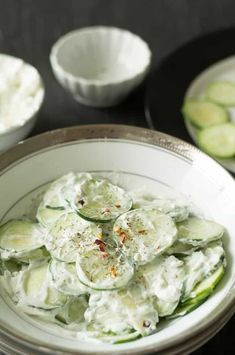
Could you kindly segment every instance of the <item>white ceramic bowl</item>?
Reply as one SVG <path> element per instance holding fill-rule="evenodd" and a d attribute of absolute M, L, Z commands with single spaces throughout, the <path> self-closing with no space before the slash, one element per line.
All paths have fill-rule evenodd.
<path fill-rule="evenodd" d="M 60 328 L 52 329 L 20 313 L 6 297 L 0 297 L 0 348 L 10 354 L 81 354 L 116 355 L 157 353 L 163 355 L 189 353 L 209 339 L 227 322 L 234 312 L 235 304 L 234 278 L 235 273 L 235 182 L 229 174 L 213 160 L 190 145 L 180 140 L 161 133 L 135 127 L 104 125 L 94 126 L 90 125 L 63 129 L 43 134 L 29 139 L 5 153 L 0 161 L 0 195 L 3 202 L 0 206 L 0 221 L 20 216 L 32 207 L 32 201 L 48 182 L 70 171 L 86 171 L 95 172 L 101 175 L 116 172 L 120 173 L 121 184 L 128 189 L 145 186 L 146 190 L 159 195 L 169 195 L 173 197 L 184 197 L 198 207 L 206 217 L 215 219 L 226 227 L 228 234 L 224 241 L 227 252 L 228 266 L 224 277 L 211 297 L 197 309 L 185 316 L 167 324 L 155 334 L 132 342 L 114 345 L 106 344 L 94 344 L 80 341 L 63 333 Z"/>
<path fill-rule="evenodd" d="M 101 26 L 85 28 L 73 31 L 60 38 L 53 46 L 51 51 L 50 58 L 53 71 L 57 79 L 64 88 L 71 93 L 75 100 L 87 105 L 98 107 L 103 107 L 115 105 L 121 101 L 136 87 L 142 82 L 148 71 L 151 59 L 151 53 L 147 43 L 143 41 L 140 37 L 128 31 L 112 27 L 105 27 Z"/>
<path fill-rule="evenodd" d="M 9 66 L 7 70 L 11 71 L 11 65 L 15 63 L 21 63 L 31 70 L 34 75 L 38 77 L 40 84 L 40 89 L 38 90 L 36 99 L 34 107 L 29 116 L 25 117 L 23 121 L 18 123 L 14 123 L 1 133 L 0 131 L 0 152 L 7 150 L 7 149 L 20 141 L 26 137 L 30 132 L 33 128 L 35 124 L 37 119 L 38 113 L 42 105 L 45 93 L 44 85 L 43 85 L 41 77 L 39 73 L 36 68 L 29 64 L 24 62 L 20 59 L 15 57 L 3 54 L 0 54 L 0 60 L 4 60 L 4 62 L 9 61 Z M 27 96 L 26 99 L 27 101 Z M 17 113 L 17 108 L 16 111 Z"/>

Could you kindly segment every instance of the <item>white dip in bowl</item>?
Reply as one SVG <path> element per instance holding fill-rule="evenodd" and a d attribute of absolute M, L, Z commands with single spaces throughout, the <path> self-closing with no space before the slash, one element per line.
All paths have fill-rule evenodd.
<path fill-rule="evenodd" d="M 37 70 L 32 66 L 17 58 L 3 54 L 0 54 L 0 138 L 0 150 L 4 150 L 25 137 L 32 128 L 36 120 L 36 115 L 42 103 L 44 95 L 44 90 L 40 76 Z M 14 136 L 12 134 L 14 130 Z"/>

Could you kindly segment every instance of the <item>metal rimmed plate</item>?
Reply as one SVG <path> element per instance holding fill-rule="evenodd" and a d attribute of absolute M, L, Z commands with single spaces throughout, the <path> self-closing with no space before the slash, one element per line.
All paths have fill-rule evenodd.
<path fill-rule="evenodd" d="M 192 146 L 180 140 L 161 133 L 135 127 L 107 125 L 73 127 L 43 134 L 30 139 L 13 148 L 2 156 L 0 162 L 0 193 L 4 204 L 0 204 L 0 219 L 4 220 L 15 217 L 30 208 L 32 201 L 48 182 L 70 171 L 92 171 L 106 176 L 114 172 L 119 174 L 122 185 L 128 189 L 146 186 L 146 190 L 152 193 L 186 199 L 195 205 L 205 215 L 225 225 L 230 236 L 225 239 L 228 256 L 228 268 L 225 277 L 211 298 L 190 314 L 166 325 L 155 334 L 129 343 L 115 345 L 105 344 L 94 344 L 76 339 L 61 329 L 44 325 L 20 313 L 6 297 L 0 297 L 0 348 L 10 353 L 29 354 L 99 354 L 146 354 L 154 351 L 159 354 L 188 353 L 208 340 L 227 322 L 234 312 L 235 238 L 235 222 L 234 218 L 235 202 L 235 184 L 233 179 L 220 165 Z"/>

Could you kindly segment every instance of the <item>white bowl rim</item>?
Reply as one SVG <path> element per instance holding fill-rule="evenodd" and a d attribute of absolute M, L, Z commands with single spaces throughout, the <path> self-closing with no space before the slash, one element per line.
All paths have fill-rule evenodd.
<path fill-rule="evenodd" d="M 45 149 L 49 147 L 55 147 L 67 142 L 83 140 L 91 140 L 95 138 L 108 138 L 123 139 L 131 141 L 142 142 L 152 145 L 156 145 L 179 154 L 192 161 L 199 160 L 206 163 L 208 169 L 215 167 L 226 183 L 234 187 L 234 179 L 221 165 L 195 147 L 187 143 L 182 140 L 160 132 L 138 127 L 121 125 L 96 124 L 98 125 L 93 125 L 75 126 L 49 131 L 28 139 L 10 149 L 6 152 L 2 154 L 0 161 L 0 174 L 9 166 L 18 160 L 37 151 Z M 221 308 L 216 310 L 214 315 L 195 327 L 192 333 L 190 330 L 185 334 L 180 335 L 177 339 L 173 339 L 173 342 L 163 346 L 161 349 L 157 349 L 157 353 L 163 355 L 176 353 L 176 348 L 183 355 L 188 349 L 193 350 L 217 333 L 232 316 L 235 311 L 235 298 L 234 279 L 232 285 L 221 304 Z M 95 350 L 92 352 L 82 352 L 53 347 L 50 348 L 42 342 L 40 344 L 28 339 L 19 334 L 15 334 L 7 327 L 0 324 L 0 346 L 24 346 L 26 350 L 35 350 L 35 354 L 54 354 L 55 352 L 59 355 L 68 354 L 98 354 Z M 156 343 L 153 343 L 148 346 L 143 346 L 129 350 L 117 350 L 112 353 L 116 355 L 127 354 L 146 354 L 150 352 L 156 351 Z M 12 341 L 17 342 L 12 345 Z"/>
<path fill-rule="evenodd" d="M 151 62 L 152 53 L 147 42 L 138 35 L 128 30 L 112 26 L 89 26 L 73 30 L 65 34 L 58 39 L 53 45 L 49 56 L 52 68 L 56 71 L 60 73 L 61 76 L 69 80 L 74 83 L 80 83 L 84 85 L 91 86 L 93 85 L 101 87 L 112 85 L 117 85 L 123 83 L 129 82 L 135 78 L 139 77 L 149 69 Z M 70 40 L 73 36 L 77 34 L 97 32 L 98 31 L 117 31 L 130 36 L 134 38 L 140 42 L 147 55 L 147 59 L 145 65 L 139 71 L 134 74 L 129 75 L 124 79 L 107 80 L 93 79 L 87 79 L 81 76 L 74 75 L 63 68 L 59 63 L 57 59 L 59 49 L 66 41 Z"/>
<path fill-rule="evenodd" d="M 19 128 L 23 127 L 32 119 L 37 115 L 41 108 L 45 97 L 45 86 L 41 75 L 36 67 L 29 63 L 23 60 L 22 58 L 10 55 L 4 53 L 0 53 L 0 57 L 8 57 L 14 59 L 19 59 L 21 60 L 26 64 L 31 67 L 36 71 L 39 76 L 40 84 L 42 91 L 42 96 L 37 108 L 33 113 L 33 114 L 26 119 L 23 123 L 24 124 L 19 124 L 12 126 L 11 126 L 3 132 L 0 133 L 0 137 L 3 137 L 8 135 L 8 134 L 18 130 Z"/>

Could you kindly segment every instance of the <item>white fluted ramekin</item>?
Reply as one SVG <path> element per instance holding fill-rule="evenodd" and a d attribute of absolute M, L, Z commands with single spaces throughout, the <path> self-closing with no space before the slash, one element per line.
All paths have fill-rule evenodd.
<path fill-rule="evenodd" d="M 54 74 L 59 82 L 65 89 L 71 93 L 74 99 L 84 104 L 96 107 L 101 107 L 112 106 L 120 102 L 135 88 L 142 82 L 148 71 L 151 60 L 151 52 L 146 42 L 136 35 L 126 30 L 112 27 L 94 26 L 73 31 L 63 36 L 53 45 L 50 56 L 50 60 Z"/>

